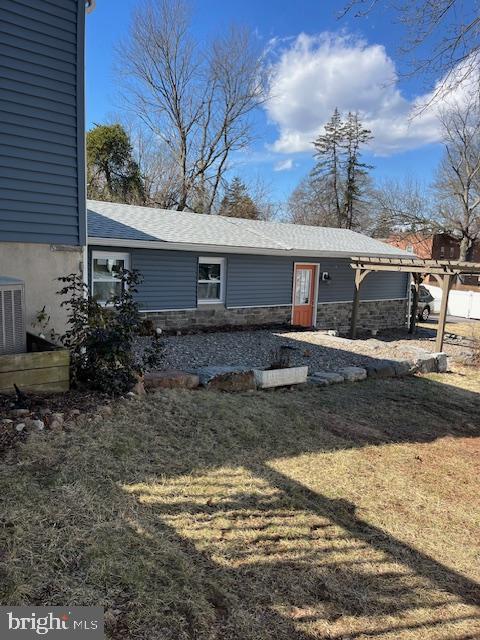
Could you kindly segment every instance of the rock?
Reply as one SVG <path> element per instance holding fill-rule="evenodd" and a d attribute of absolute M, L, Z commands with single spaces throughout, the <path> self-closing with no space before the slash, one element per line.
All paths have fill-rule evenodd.
<path fill-rule="evenodd" d="M 415 364 L 417 371 L 421 373 L 425 373 L 436 372 L 438 364 L 434 354 L 429 353 L 421 356 L 415 359 Z"/>
<path fill-rule="evenodd" d="M 78 409 L 72 409 L 69 414 L 71 418 L 75 418 L 81 415 L 81 411 Z"/>
<path fill-rule="evenodd" d="M 36 420 L 32 420 L 29 424 L 29 426 L 38 430 L 43 430 L 45 426 L 43 421 L 39 419 L 34 419 Z"/>
<path fill-rule="evenodd" d="M 345 381 L 344 376 L 337 372 L 325 371 L 320 371 L 312 373 L 311 380 L 317 384 L 324 384 L 328 385 L 332 384 L 341 383 Z"/>
<path fill-rule="evenodd" d="M 352 366 L 349 366 L 338 369 L 338 373 L 344 377 L 345 381 L 352 382 L 363 380 L 367 378 L 367 370 L 361 367 Z"/>
<path fill-rule="evenodd" d="M 103 420 L 103 416 L 100 414 L 93 414 L 91 418 L 94 422 L 101 422 Z"/>
<path fill-rule="evenodd" d="M 178 370 L 167 370 L 163 371 L 152 371 L 145 374 L 144 384 L 147 389 L 176 388 L 194 389 L 198 387 L 200 383 L 200 379 L 198 375 Z"/>
<path fill-rule="evenodd" d="M 48 408 L 42 408 L 38 411 L 38 415 L 42 418 L 44 418 L 52 413 L 52 411 Z"/>
<path fill-rule="evenodd" d="M 1 423 L 6 426 L 13 424 L 14 420 L 5 418 L 1 420 Z"/>
<path fill-rule="evenodd" d="M 404 360 L 399 361 L 391 361 L 394 368 L 396 377 L 400 377 L 413 374 L 415 371 L 415 366 L 412 361 Z"/>
<path fill-rule="evenodd" d="M 146 394 L 143 378 L 142 380 L 138 380 L 137 382 L 132 389 L 131 394 L 132 392 L 134 396 L 145 396 Z"/>
<path fill-rule="evenodd" d="M 24 430 L 25 426 L 25 424 L 23 423 L 18 423 L 15 428 L 17 432 L 22 432 Z"/>
<path fill-rule="evenodd" d="M 366 365 L 367 376 L 374 378 L 387 378 L 395 376 L 395 369 L 393 361 L 385 360 L 380 360 L 372 364 Z"/>
<path fill-rule="evenodd" d="M 448 371 L 448 357 L 446 353 L 444 352 L 439 352 L 431 354 L 435 357 L 437 366 L 437 370 L 439 373 L 443 373 Z"/>
<path fill-rule="evenodd" d="M 126 396 L 131 399 L 136 398 L 136 394 L 132 391 L 128 391 L 130 392 L 127 392 Z"/>
<path fill-rule="evenodd" d="M 309 376 L 307 379 L 307 383 L 313 384 L 317 386 L 327 386 L 331 383 L 326 379 L 313 376 Z"/>
<path fill-rule="evenodd" d="M 104 405 L 97 408 L 97 412 L 103 416 L 111 416 L 113 413 L 112 407 L 109 405 Z"/>
<path fill-rule="evenodd" d="M 64 415 L 65 414 L 56 412 L 57 413 L 50 413 L 46 415 L 45 414 L 44 420 L 45 424 L 50 427 L 53 421 L 57 421 L 63 424 L 64 419 Z"/>
<path fill-rule="evenodd" d="M 338 330 L 328 330 L 327 333 L 327 335 L 334 337 L 338 337 L 339 335 L 339 334 Z"/>
<path fill-rule="evenodd" d="M 224 391 L 241 391 L 254 390 L 256 386 L 253 370 L 243 369 L 237 367 L 223 366 L 211 366 L 199 368 L 194 372 L 199 376 L 200 384 L 210 389 L 214 389 Z"/>
<path fill-rule="evenodd" d="M 49 427 L 51 431 L 58 432 L 63 430 L 64 423 L 54 419 L 50 422 Z"/>
<path fill-rule="evenodd" d="M 30 410 L 26 409 L 13 409 L 10 413 L 12 417 L 25 417 L 29 415 L 30 414 Z"/>

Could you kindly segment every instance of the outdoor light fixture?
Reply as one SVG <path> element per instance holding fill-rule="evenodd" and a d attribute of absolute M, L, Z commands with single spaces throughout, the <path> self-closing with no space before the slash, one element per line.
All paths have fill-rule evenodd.
<path fill-rule="evenodd" d="M 330 272 L 322 272 L 321 280 L 324 282 L 325 282 L 330 285 L 331 277 L 329 273 Z"/>

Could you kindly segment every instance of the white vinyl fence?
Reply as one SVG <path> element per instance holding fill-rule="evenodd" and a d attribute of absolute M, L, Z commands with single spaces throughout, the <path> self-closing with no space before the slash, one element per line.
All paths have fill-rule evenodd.
<path fill-rule="evenodd" d="M 456 290 L 451 290 L 449 295 L 448 314 L 465 318 L 480 319 L 480 292 Z M 433 303 L 433 310 L 436 314 L 439 312 L 442 293 L 440 288 L 426 283 L 425 286 L 430 292 L 435 299 Z"/>

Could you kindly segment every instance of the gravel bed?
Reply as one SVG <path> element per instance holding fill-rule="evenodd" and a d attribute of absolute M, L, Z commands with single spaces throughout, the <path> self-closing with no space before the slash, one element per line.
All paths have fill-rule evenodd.
<path fill-rule="evenodd" d="M 210 365 L 226 365 L 242 367 L 267 367 L 275 360 L 281 346 L 291 347 L 290 362 L 292 366 L 308 365 L 310 372 L 321 370 L 331 370 L 347 365 L 362 366 L 379 359 L 407 359 L 412 357 L 414 350 L 419 348 L 435 352 L 434 332 L 422 330 L 414 337 L 399 331 L 385 332 L 375 338 L 351 341 L 345 338 L 331 336 L 319 331 L 283 331 L 253 330 L 251 331 L 203 333 L 164 337 L 162 341 L 164 350 L 162 368 L 188 370 Z M 460 360 L 468 358 L 468 350 L 462 346 L 446 343 L 444 349 L 453 359 Z M 140 352 L 148 343 L 148 338 L 140 340 L 136 348 Z"/>

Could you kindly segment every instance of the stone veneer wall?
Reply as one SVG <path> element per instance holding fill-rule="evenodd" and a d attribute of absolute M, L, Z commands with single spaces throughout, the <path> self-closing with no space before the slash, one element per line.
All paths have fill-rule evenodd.
<path fill-rule="evenodd" d="M 241 325 L 258 325 L 289 324 L 291 319 L 291 306 L 273 307 L 260 307 L 228 309 L 222 306 L 201 309 L 185 310 L 145 313 L 145 316 L 153 321 L 156 327 L 166 330 L 182 330 Z M 407 309 L 407 300 L 385 300 L 381 301 L 361 301 L 357 325 L 359 330 L 393 328 L 405 326 Z M 317 324 L 317 329 L 335 329 L 341 332 L 349 331 L 352 303 L 326 303 L 318 305 Z"/>
<path fill-rule="evenodd" d="M 406 324 L 407 308 L 407 299 L 403 300 L 362 301 L 360 304 L 357 321 L 357 330 L 365 330 L 395 328 L 404 327 Z M 342 333 L 349 331 L 351 318 L 352 306 L 351 302 L 346 303 L 319 304 L 317 312 L 317 329 L 335 329 Z"/>

